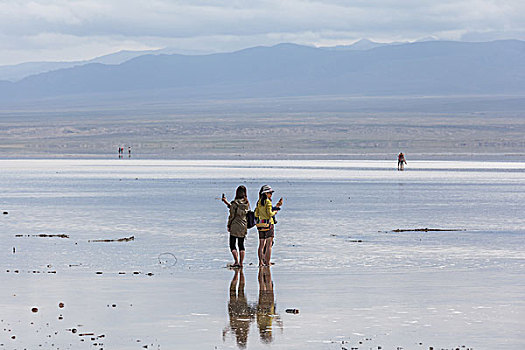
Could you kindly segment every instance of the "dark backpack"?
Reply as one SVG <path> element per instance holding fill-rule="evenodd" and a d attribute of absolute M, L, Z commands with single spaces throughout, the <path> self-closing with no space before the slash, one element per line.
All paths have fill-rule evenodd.
<path fill-rule="evenodd" d="M 254 211 L 249 210 L 246 215 L 247 223 L 247 227 L 248 229 L 253 227 L 256 225 L 256 221 L 254 213 Z"/>

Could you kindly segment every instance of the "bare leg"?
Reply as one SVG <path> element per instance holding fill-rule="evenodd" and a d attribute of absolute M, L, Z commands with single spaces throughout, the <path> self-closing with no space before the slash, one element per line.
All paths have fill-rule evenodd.
<path fill-rule="evenodd" d="M 245 255 L 245 251 L 244 250 L 240 250 L 239 253 L 239 264 L 242 268 L 243 267 L 243 263 Z"/>
<path fill-rule="evenodd" d="M 233 250 L 231 251 L 234 259 L 234 265 L 239 265 L 238 253 L 237 250 Z"/>
<path fill-rule="evenodd" d="M 272 237 L 265 239 L 266 252 L 265 253 L 264 259 L 265 265 L 270 266 L 270 262 L 272 250 L 273 237 Z"/>
<path fill-rule="evenodd" d="M 263 266 L 264 264 L 264 255 L 265 239 L 259 239 L 258 255 L 259 261 L 259 266 Z"/>

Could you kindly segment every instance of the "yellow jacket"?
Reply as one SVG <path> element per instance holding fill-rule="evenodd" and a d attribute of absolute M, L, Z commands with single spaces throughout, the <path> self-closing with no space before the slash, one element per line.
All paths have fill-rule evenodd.
<path fill-rule="evenodd" d="M 268 198 L 263 207 L 258 200 L 254 214 L 257 219 L 259 223 L 257 224 L 257 228 L 261 230 L 268 228 L 270 224 L 274 224 L 273 216 L 278 212 L 272 210 L 272 203 Z"/>

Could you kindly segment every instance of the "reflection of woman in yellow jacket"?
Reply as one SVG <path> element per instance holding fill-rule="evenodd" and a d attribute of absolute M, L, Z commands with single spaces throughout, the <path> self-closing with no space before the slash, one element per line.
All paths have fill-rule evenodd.
<path fill-rule="evenodd" d="M 274 192 L 270 186 L 265 185 L 260 189 L 259 198 L 255 211 L 255 216 L 257 219 L 257 227 L 259 234 L 259 245 L 258 250 L 259 266 L 269 266 L 270 262 L 274 233 L 274 226 L 275 222 L 273 218 L 282 205 L 282 197 L 274 208 L 271 201 L 273 192 Z"/>
<path fill-rule="evenodd" d="M 259 269 L 258 277 L 259 287 L 259 296 L 256 311 L 256 320 L 259 331 L 260 337 L 263 342 L 268 344 L 272 342 L 273 338 L 272 331 L 273 333 L 273 327 L 274 319 L 278 318 L 276 311 L 274 289 L 270 269 L 267 267 L 263 267 Z"/>

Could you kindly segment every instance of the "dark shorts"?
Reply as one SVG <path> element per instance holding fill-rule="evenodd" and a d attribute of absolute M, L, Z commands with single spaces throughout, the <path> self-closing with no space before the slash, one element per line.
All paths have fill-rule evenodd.
<path fill-rule="evenodd" d="M 270 229 L 266 231 L 258 231 L 259 235 L 259 239 L 265 239 L 269 238 L 274 237 L 274 226 L 273 223 L 270 227 Z"/>

